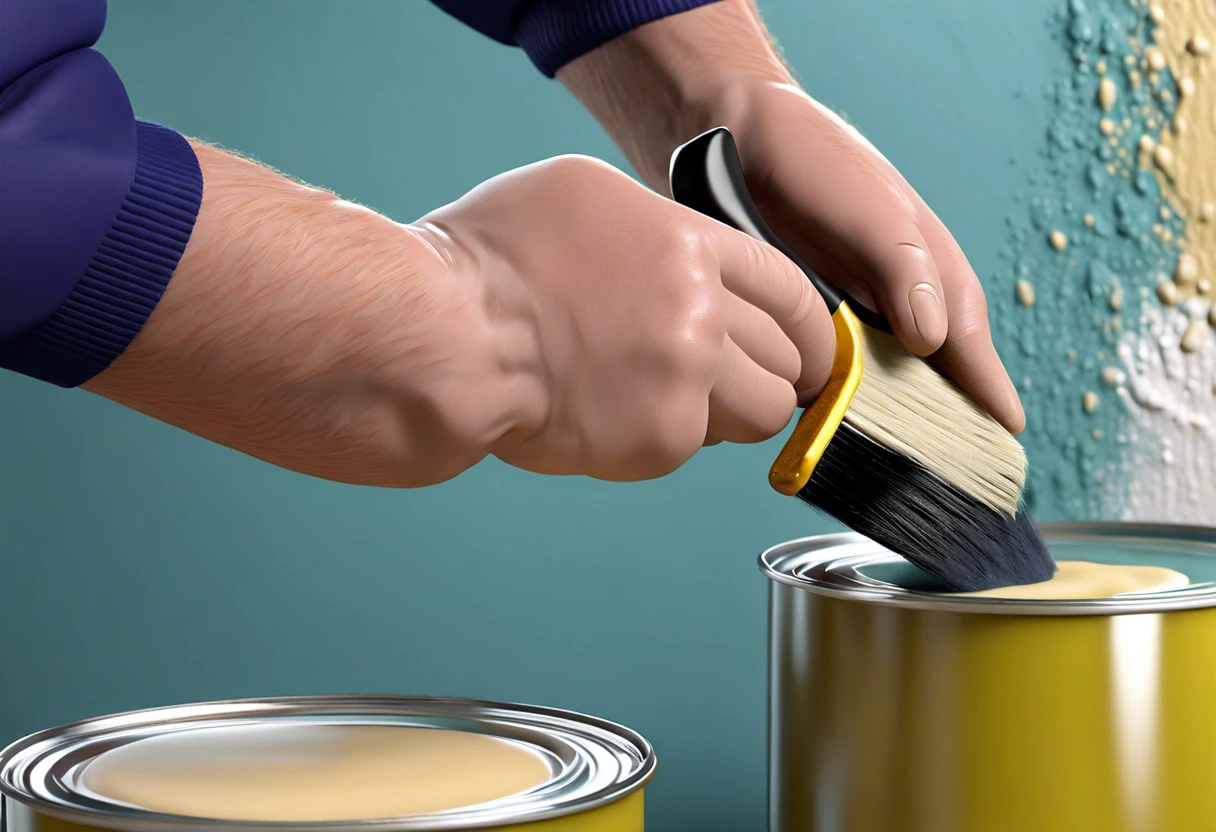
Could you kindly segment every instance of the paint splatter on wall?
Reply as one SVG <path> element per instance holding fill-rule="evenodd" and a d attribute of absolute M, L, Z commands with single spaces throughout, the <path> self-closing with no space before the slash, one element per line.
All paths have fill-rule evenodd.
<path fill-rule="evenodd" d="M 1072 68 L 1047 91 L 1055 117 L 1038 158 L 1028 167 L 1026 190 L 1018 195 L 1000 270 L 988 283 L 994 334 L 1027 406 L 1028 428 L 1023 437 L 1032 463 L 1027 500 L 1038 519 L 1108 519 L 1216 523 L 1216 233 L 1216 89 L 1211 42 L 1216 38 L 1216 3 L 1211 0 L 1070 0 L 1052 21 L 1052 29 Z"/>

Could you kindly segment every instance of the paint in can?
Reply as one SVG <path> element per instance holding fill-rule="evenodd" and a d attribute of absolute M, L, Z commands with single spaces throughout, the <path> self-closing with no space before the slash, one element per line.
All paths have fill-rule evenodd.
<path fill-rule="evenodd" d="M 0 752 L 0 804 L 3 832 L 180 832 L 187 829 L 220 832 L 413 832 L 417 830 L 459 831 L 489 828 L 509 832 L 643 832 L 643 790 L 655 771 L 656 757 L 649 743 L 634 731 L 604 720 L 564 710 L 485 701 L 393 696 L 334 696 L 236 700 L 150 709 L 90 719 L 29 735 Z M 229 783 L 229 792 L 265 792 L 265 785 L 251 786 L 225 767 L 247 763 L 234 749 L 257 746 L 259 755 L 247 775 L 276 770 L 275 778 L 320 777 L 309 789 L 368 789 L 365 779 L 347 770 L 334 774 L 335 738 L 386 738 L 395 729 L 393 742 L 422 738 L 416 770 L 434 787 L 443 776 L 461 777 L 473 770 L 471 758 L 459 756 L 462 748 L 494 749 L 494 756 L 478 756 L 483 774 L 491 760 L 523 761 L 536 776 L 487 800 L 397 816 L 296 816 L 284 821 L 273 816 L 221 817 L 192 809 L 184 814 L 164 806 L 166 791 L 155 784 L 173 782 L 173 789 L 194 781 L 172 776 L 172 771 L 207 772 L 196 783 Z M 431 756 L 441 736 L 448 754 L 440 764 Z M 213 805 L 231 803 L 232 793 L 212 792 Z M 185 797 L 189 806 L 207 805 L 208 798 L 195 793 Z M 136 771 L 148 782 L 123 781 L 122 777 Z M 149 799 L 132 802 L 131 795 L 142 789 Z M 293 794 L 312 794 L 295 782 Z M 401 789 L 401 778 L 384 787 Z"/>

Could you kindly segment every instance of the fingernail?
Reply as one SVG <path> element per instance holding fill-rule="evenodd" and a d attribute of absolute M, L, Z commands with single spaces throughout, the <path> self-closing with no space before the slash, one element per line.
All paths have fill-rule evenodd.
<path fill-rule="evenodd" d="M 935 346 L 945 340 L 947 324 L 945 312 L 937 291 L 933 286 L 927 283 L 919 283 L 911 289 L 909 295 L 909 304 L 915 326 L 922 339 Z"/>
<path fill-rule="evenodd" d="M 1024 429 L 1026 422 L 1025 411 L 1016 388 L 1012 380 L 1007 377 L 1007 402 L 1006 406 L 1011 430 L 1015 435 L 1019 433 Z"/>

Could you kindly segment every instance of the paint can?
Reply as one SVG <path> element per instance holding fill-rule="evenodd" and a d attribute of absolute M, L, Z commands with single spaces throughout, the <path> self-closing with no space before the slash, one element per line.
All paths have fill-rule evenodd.
<path fill-rule="evenodd" d="M 386 696 L 336 696 L 237 700 L 151 709 L 95 718 L 29 735 L 0 752 L 0 797 L 3 813 L 2 832 L 90 832 L 107 829 L 122 832 L 181 832 L 186 829 L 220 832 L 399 832 L 489 829 L 513 832 L 643 832 L 643 790 L 655 771 L 656 757 L 649 743 L 634 731 L 601 719 L 556 709 L 473 700 Z M 362 731 L 409 727 L 415 736 L 435 737 L 418 729 L 440 729 L 442 735 L 471 741 L 474 733 L 543 763 L 539 780 L 529 788 L 485 802 L 399 817 L 380 817 L 357 820 L 247 820 L 168 812 L 131 803 L 118 792 L 98 793 L 94 773 L 115 755 L 136 753 L 153 743 L 168 741 L 213 751 L 217 746 L 206 738 L 245 736 L 251 731 L 284 731 L 306 742 L 319 731 Z M 422 765 L 422 771 L 462 771 L 461 762 L 448 759 L 443 766 Z M 170 766 L 183 763 L 179 755 L 166 758 Z M 299 762 L 288 754 L 287 765 Z"/>
<path fill-rule="evenodd" d="M 783 543 L 763 553 L 759 566 L 770 580 L 769 829 L 778 832 L 1212 832 L 1216 819 L 1210 796 L 1216 758 L 1216 530 L 1191 527 L 1118 524 L 1044 524 L 1043 533 L 1056 559 L 1164 566 L 1189 576 L 1189 587 L 1089 600 L 1016 600 L 954 596 L 935 592 L 930 580 L 901 559 L 856 534 L 835 534 Z"/>

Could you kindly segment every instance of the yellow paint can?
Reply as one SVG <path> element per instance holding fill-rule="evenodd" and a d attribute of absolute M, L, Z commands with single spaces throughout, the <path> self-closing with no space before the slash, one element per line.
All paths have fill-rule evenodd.
<path fill-rule="evenodd" d="M 494 829 L 503 832 L 643 832 L 643 792 L 656 767 L 654 751 L 642 737 L 623 726 L 569 711 L 485 701 L 387 696 L 343 696 L 240 700 L 159 708 L 91 719 L 30 735 L 0 752 L 0 803 L 3 832 L 180 832 L 184 829 L 224 832 L 398 832 Z"/>
<path fill-rule="evenodd" d="M 760 568 L 770 578 L 769 825 L 771 832 L 1205 832 L 1216 829 L 1209 788 L 1216 769 L 1216 529 L 1118 524 L 1046 524 L 1043 533 L 1057 559 L 1165 567 L 1189 576 L 1190 584 L 1153 592 L 1089 599 L 1024 600 L 949 595 L 901 559 L 856 534 L 842 534 L 791 541 L 764 552 Z"/>

